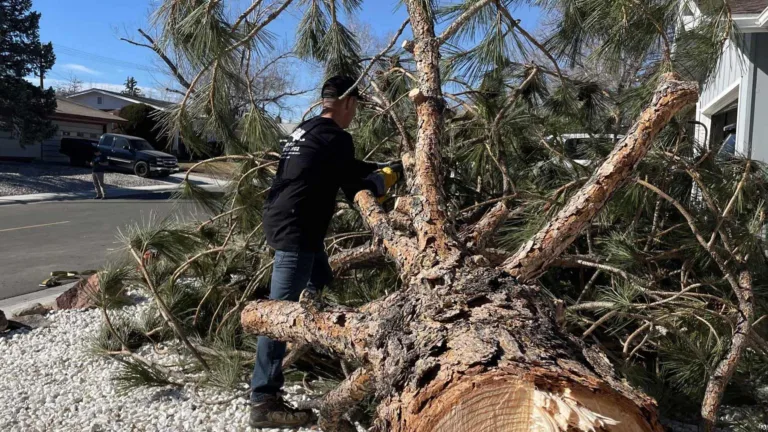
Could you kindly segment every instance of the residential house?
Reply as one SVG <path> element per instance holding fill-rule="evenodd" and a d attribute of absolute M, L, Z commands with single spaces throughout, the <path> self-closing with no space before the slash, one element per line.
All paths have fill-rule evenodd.
<path fill-rule="evenodd" d="M 133 104 L 145 104 L 159 111 L 166 111 L 177 104 L 173 102 L 166 101 L 140 96 L 131 96 L 107 90 L 95 88 L 91 88 L 68 96 L 69 99 L 88 106 L 92 108 L 104 111 L 118 111 L 124 107 Z M 177 133 L 173 138 L 171 146 L 171 152 L 178 155 L 180 152 L 180 140 Z"/>
<path fill-rule="evenodd" d="M 757 160 L 768 162 L 768 0 L 729 0 L 734 21 L 737 27 L 739 42 L 735 43 L 730 41 L 725 44 L 720 62 L 715 73 L 702 89 L 696 112 L 696 120 L 701 123 L 697 134 L 699 139 L 713 145 L 721 145 L 725 139 L 729 138 L 725 148 Z M 696 25 L 697 17 L 700 13 L 694 0 L 684 0 L 683 24 L 687 27 Z M 727 126 L 729 132 L 723 132 Z"/>
<path fill-rule="evenodd" d="M 118 123 L 127 121 L 113 114 L 88 107 L 74 101 L 56 97 L 57 107 L 55 113 L 49 117 L 58 128 L 54 136 L 42 142 L 23 146 L 19 145 L 18 138 L 10 131 L 0 131 L 0 158 L 28 160 L 42 160 L 48 162 L 62 162 L 69 161 L 67 157 L 59 153 L 61 137 L 77 137 L 93 139 L 97 139 L 104 133 L 112 132 Z"/>

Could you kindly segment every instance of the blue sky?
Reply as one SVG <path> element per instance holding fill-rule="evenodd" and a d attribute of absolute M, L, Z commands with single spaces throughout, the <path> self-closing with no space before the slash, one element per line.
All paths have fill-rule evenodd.
<path fill-rule="evenodd" d="M 154 97 L 164 97 L 161 91 L 154 89 L 163 89 L 173 81 L 166 74 L 162 64 L 150 50 L 121 41 L 120 37 L 130 37 L 140 41 L 136 28 L 148 29 L 150 16 L 158 0 L 33 0 L 33 9 L 42 13 L 40 29 L 42 42 L 53 42 L 57 60 L 45 86 L 54 85 L 73 76 L 83 81 L 86 88 L 93 86 L 121 88 L 127 76 L 134 76 L 145 92 L 151 92 Z M 397 0 L 366 0 L 356 18 L 361 24 L 368 25 L 375 34 L 382 36 L 393 33 L 406 17 L 404 7 L 398 7 Z M 302 12 L 294 7 L 268 27 L 284 45 L 292 46 L 296 27 Z M 513 12 L 527 29 L 535 29 L 538 24 L 539 15 L 537 10 L 522 6 Z M 310 68 L 294 72 L 298 81 L 297 86 L 305 88 L 315 82 L 317 78 Z M 235 8 L 250 4 L 250 0 L 224 0 Z"/>

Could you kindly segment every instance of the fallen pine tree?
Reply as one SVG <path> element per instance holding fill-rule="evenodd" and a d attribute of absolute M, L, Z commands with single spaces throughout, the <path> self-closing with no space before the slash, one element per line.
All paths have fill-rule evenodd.
<path fill-rule="evenodd" d="M 648 6 L 612 1 L 584 3 L 564 1 L 549 4 L 558 27 L 545 43 L 528 34 L 511 14 L 508 2 L 486 0 L 447 5 L 440 11 L 427 1 L 405 1 L 408 18 L 381 50 L 362 60 L 353 35 L 341 24 L 336 7 L 355 12 L 356 2 L 296 2 L 304 15 L 296 49 L 298 56 L 325 64 L 328 73 L 356 74 L 369 100 L 354 133 L 364 154 L 403 158 L 408 183 L 398 191 L 397 202 L 380 206 L 369 193 L 359 193 L 354 207 L 341 207 L 327 244 L 340 286 L 364 292 L 351 302 L 337 286 L 327 296 L 337 303 L 305 298 L 299 304 L 252 300 L 266 287 L 272 260 L 260 233 L 260 206 L 274 166 L 277 132 L 264 106 L 283 97 L 254 94 L 266 68 L 252 57 L 264 29 L 295 2 L 283 0 L 266 9 L 258 2 L 230 18 L 218 2 L 165 2 L 157 13 L 162 33 L 183 63 L 169 68 L 195 72 L 179 80 L 185 97 L 163 122 L 169 131 L 179 130 L 192 147 L 207 133 L 221 137 L 231 154 L 210 160 L 240 163 L 227 194 L 215 197 L 186 183 L 187 192 L 215 214 L 210 220 L 195 227 L 158 224 L 127 232 L 124 239 L 139 266 L 139 278 L 158 305 L 139 333 L 146 339 L 179 338 L 209 381 L 233 383 L 241 381 L 255 333 L 293 342 L 295 358 L 309 347 L 341 358 L 344 380 L 317 403 L 324 431 L 352 430 L 346 414 L 359 403 L 375 400 L 374 429 L 392 431 L 458 430 L 662 430 L 655 401 L 624 379 L 630 366 L 653 370 L 672 363 L 665 352 L 671 340 L 704 330 L 719 343 L 709 349 L 703 380 L 701 417 L 706 428 L 713 428 L 726 387 L 743 358 L 764 355 L 766 346 L 756 329 L 754 279 L 764 258 L 755 235 L 761 229 L 765 181 L 748 161 L 721 163 L 715 146 L 700 148 L 683 124 L 731 29 L 725 2 L 708 2 L 699 28 L 679 35 L 673 51 L 667 32 L 677 26 L 678 1 L 664 1 Z M 550 136 L 574 127 L 621 137 L 596 146 L 588 164 L 577 162 Z M 142 363 L 126 346 L 121 355 L 149 371 L 158 372 L 155 365 Z M 390 53 L 409 24 L 414 34 L 395 55 Z M 465 42 L 480 29 L 487 31 L 477 45 Z M 522 49 L 509 56 L 517 43 L 537 52 L 539 59 Z M 602 71 L 616 82 L 587 79 Z M 141 261 L 148 249 L 159 256 L 149 264 Z M 448 17 L 440 35 L 435 30 L 440 17 Z M 569 55 L 579 63 L 561 71 Z M 166 383 L 185 379 L 174 374 Z"/>

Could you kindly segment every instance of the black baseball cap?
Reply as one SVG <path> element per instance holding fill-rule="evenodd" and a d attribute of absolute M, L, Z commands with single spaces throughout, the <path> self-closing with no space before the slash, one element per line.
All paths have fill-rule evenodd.
<path fill-rule="evenodd" d="M 346 76 L 337 75 L 328 79 L 323 85 L 321 96 L 324 99 L 328 98 L 333 99 L 339 98 L 346 93 L 349 89 L 353 87 L 356 82 L 356 79 Z M 361 97 L 357 86 L 349 94 L 350 97 L 361 99 Z"/>

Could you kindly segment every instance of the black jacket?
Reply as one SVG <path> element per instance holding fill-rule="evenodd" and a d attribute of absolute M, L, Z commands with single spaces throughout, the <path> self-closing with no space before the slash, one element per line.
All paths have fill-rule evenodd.
<path fill-rule="evenodd" d="M 331 119 L 317 117 L 300 124 L 285 142 L 276 175 L 264 207 L 263 222 L 267 241 L 270 246 L 277 250 L 318 252 L 324 250 L 323 241 L 335 209 L 336 198 L 340 187 L 349 199 L 364 188 L 376 192 L 376 184 L 364 178 L 378 168 L 376 164 L 355 160 L 352 137 Z"/>
<path fill-rule="evenodd" d="M 102 154 L 98 156 L 94 156 L 92 163 L 92 168 L 93 172 L 104 172 L 106 167 L 108 163 L 107 157 L 103 154 Z"/>

